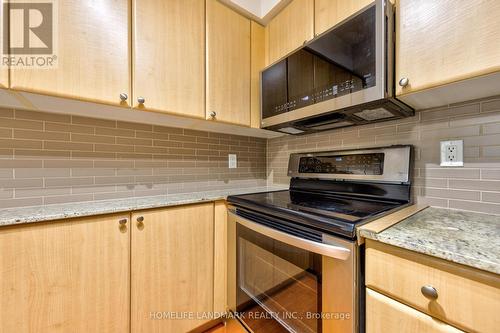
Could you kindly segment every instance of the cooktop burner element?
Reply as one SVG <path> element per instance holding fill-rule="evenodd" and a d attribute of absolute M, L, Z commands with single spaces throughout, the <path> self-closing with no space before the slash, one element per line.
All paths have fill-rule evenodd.
<path fill-rule="evenodd" d="M 262 221 L 267 220 L 272 221 L 274 228 L 280 224 L 286 225 L 287 230 L 294 226 L 311 228 L 311 232 L 318 231 L 354 239 L 356 227 L 388 213 L 401 208 L 410 203 L 410 183 L 409 176 L 411 153 L 411 146 L 396 146 L 392 147 L 336 152 L 326 152 L 290 155 L 289 173 L 292 177 L 289 190 L 234 196 L 228 198 L 229 203 L 235 206 L 237 214 Z M 314 162 L 321 166 L 312 169 Z"/>
<path fill-rule="evenodd" d="M 281 209 L 290 213 L 299 212 L 321 216 L 342 218 L 349 222 L 355 222 L 365 218 L 387 210 L 392 208 L 398 204 L 392 203 L 363 200 L 345 197 L 344 198 L 328 195 L 314 194 L 305 192 L 289 191 L 272 192 L 238 196 L 239 200 L 252 202 L 263 207 Z"/>
<path fill-rule="evenodd" d="M 266 215 L 277 217 L 287 220 L 310 226 L 332 234 L 340 233 L 344 236 L 350 237 L 354 237 L 355 227 L 358 224 L 368 220 L 368 219 L 384 212 L 389 211 L 400 206 L 400 202 L 389 202 L 358 199 L 360 198 L 338 197 L 335 196 L 285 190 L 285 191 L 270 192 L 236 196 L 229 198 L 230 202 L 238 208 L 256 211 Z"/>

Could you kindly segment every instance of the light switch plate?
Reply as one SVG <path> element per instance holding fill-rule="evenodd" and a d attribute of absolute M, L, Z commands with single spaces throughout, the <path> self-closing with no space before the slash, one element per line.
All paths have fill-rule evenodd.
<path fill-rule="evenodd" d="M 228 154 L 228 167 L 231 169 L 237 168 L 237 155 L 235 154 Z"/>
<path fill-rule="evenodd" d="M 448 166 L 459 167 L 463 166 L 463 160 L 464 162 L 463 153 L 463 140 L 456 140 L 452 141 L 441 141 L 440 147 L 441 151 L 441 161 L 440 166 Z"/>

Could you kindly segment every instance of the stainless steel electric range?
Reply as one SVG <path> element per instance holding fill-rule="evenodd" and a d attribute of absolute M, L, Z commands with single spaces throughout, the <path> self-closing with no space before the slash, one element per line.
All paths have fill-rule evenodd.
<path fill-rule="evenodd" d="M 411 203 L 411 192 L 412 146 L 393 146 L 388 147 L 353 150 L 291 154 L 287 173 L 292 177 L 289 190 L 233 196 L 229 196 L 228 281 L 228 301 L 231 309 L 249 330 L 255 332 L 311 332 L 364 332 L 363 247 L 358 245 L 356 238 L 356 227 L 405 207 Z"/>

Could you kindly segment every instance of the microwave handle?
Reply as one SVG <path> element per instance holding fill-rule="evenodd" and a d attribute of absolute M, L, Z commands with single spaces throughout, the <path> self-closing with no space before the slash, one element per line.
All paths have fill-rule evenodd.
<path fill-rule="evenodd" d="M 260 224 L 251 221 L 237 216 L 236 218 L 236 222 L 256 232 L 273 239 L 301 249 L 332 258 L 342 260 L 347 260 L 351 254 L 351 250 L 342 246 L 320 243 L 300 238 Z"/>

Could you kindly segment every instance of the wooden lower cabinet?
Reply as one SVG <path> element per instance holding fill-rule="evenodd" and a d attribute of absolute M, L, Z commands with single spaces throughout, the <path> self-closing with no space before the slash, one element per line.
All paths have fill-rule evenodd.
<path fill-rule="evenodd" d="M 214 312 L 219 313 L 225 312 L 228 307 L 227 291 L 228 279 L 227 271 L 228 239 L 227 216 L 227 207 L 225 201 L 216 201 L 214 209 Z"/>
<path fill-rule="evenodd" d="M 495 274 L 457 264 L 437 258 L 417 253 L 371 240 L 366 240 L 366 250 L 365 283 L 366 287 L 380 292 L 423 313 L 466 331 L 489 333 L 497 332 L 500 325 L 500 319 L 497 314 L 500 308 L 500 277 Z M 434 288 L 436 296 L 434 299 L 424 295 L 421 288 L 425 286 Z"/>
<path fill-rule="evenodd" d="M 424 332 L 428 333 L 455 332 L 463 332 L 455 328 L 420 312 L 414 309 L 376 292 L 370 289 L 366 289 L 366 333 L 419 333 Z"/>
<path fill-rule="evenodd" d="M 187 332 L 209 321 L 209 319 L 197 317 L 213 311 L 214 297 L 214 203 L 207 203 L 139 212 L 132 214 L 131 295 L 131 331 L 135 333 L 142 332 L 148 333 L 159 332 Z"/>
<path fill-rule="evenodd" d="M 127 224 L 121 225 L 119 221 L 128 220 L 129 214 L 124 214 L 21 226 L 5 227 L 0 228 L 0 333 L 19 332 L 23 333 L 112 332 L 121 333 L 129 331 L 130 253 L 130 234 Z"/>
<path fill-rule="evenodd" d="M 214 310 L 221 312 L 226 310 L 226 204 L 221 202 L 179 206 L 133 213 L 131 218 L 129 213 L 0 228 L 0 333 L 49 333 L 128 332 L 139 333 L 167 332 L 178 333 L 187 332 L 212 321 L 210 316 Z M 214 249 L 214 238 L 224 246 Z M 218 277 L 214 285 L 214 275 Z"/>

